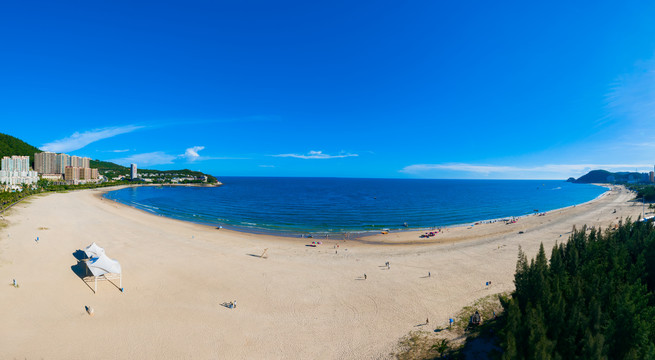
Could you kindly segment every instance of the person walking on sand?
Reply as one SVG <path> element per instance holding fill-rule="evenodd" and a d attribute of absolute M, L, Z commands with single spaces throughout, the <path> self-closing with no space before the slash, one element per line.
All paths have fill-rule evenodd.
<path fill-rule="evenodd" d="M 237 306 L 237 302 L 235 299 L 233 302 L 233 308 L 236 308 Z"/>
<path fill-rule="evenodd" d="M 364 273 L 364 274 L 364 278 L 366 281 L 367 277 L 366 273 Z"/>
<path fill-rule="evenodd" d="M 431 277 L 431 272 L 428 272 L 428 277 Z"/>

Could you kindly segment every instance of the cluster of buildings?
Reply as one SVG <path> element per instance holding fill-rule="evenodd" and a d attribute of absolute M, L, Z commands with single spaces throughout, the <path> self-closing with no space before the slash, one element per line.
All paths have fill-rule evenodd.
<path fill-rule="evenodd" d="M 36 172 L 41 174 L 41 178 L 53 181 L 64 181 L 69 184 L 78 184 L 92 182 L 97 182 L 99 178 L 98 170 L 90 168 L 90 158 L 86 157 L 71 156 L 63 153 L 59 154 L 51 152 L 43 152 L 39 153 L 35 153 L 34 160 L 34 167 Z"/>
<path fill-rule="evenodd" d="M 98 170 L 90 168 L 90 158 L 86 157 L 71 156 L 67 154 L 59 154 L 51 152 L 43 152 L 34 154 L 34 170 L 30 169 L 30 156 L 5 156 L 1 159 L 0 176 L 0 186 L 6 190 L 20 190 L 27 186 L 35 187 L 39 178 L 69 184 L 79 184 L 91 182 L 96 182 L 100 179 Z"/>
<path fill-rule="evenodd" d="M 30 160 L 29 156 L 14 156 L 10 157 L 6 156 L 1 159 L 0 176 L 0 185 L 4 187 L 7 190 L 19 190 L 26 186 L 36 186 L 38 179 L 38 174 L 30 168 Z"/>

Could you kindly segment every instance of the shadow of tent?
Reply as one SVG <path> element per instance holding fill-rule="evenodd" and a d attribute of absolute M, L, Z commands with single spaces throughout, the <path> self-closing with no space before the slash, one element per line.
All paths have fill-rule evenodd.
<path fill-rule="evenodd" d="M 95 294 L 97 290 L 97 280 L 105 280 L 109 282 L 122 292 L 123 291 L 122 284 L 122 275 L 110 274 L 105 274 L 98 276 L 94 276 L 89 272 L 84 260 L 79 262 L 75 265 L 71 265 L 71 269 Z M 120 280 L 120 286 L 113 282 L 112 280 Z M 96 289 L 89 284 L 93 281 Z"/>
<path fill-rule="evenodd" d="M 95 290 L 85 281 L 85 277 L 87 277 L 87 268 L 84 262 L 80 261 L 79 260 L 77 264 L 71 266 L 71 270 L 95 293 Z"/>
<path fill-rule="evenodd" d="M 72 255 L 79 261 L 80 260 L 87 259 L 88 257 L 84 251 L 80 250 L 76 250 Z"/>
<path fill-rule="evenodd" d="M 83 279 L 87 276 L 86 273 L 86 267 L 84 263 L 83 262 L 79 262 L 75 265 L 71 266 L 71 270 L 81 279 Z"/>

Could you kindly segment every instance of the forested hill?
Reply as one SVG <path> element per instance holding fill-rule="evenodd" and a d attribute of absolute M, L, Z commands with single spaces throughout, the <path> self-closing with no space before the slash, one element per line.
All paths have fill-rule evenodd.
<path fill-rule="evenodd" d="M 37 148 L 19 139 L 9 135 L 0 133 L 0 159 L 4 156 L 10 156 L 14 155 L 25 156 L 30 156 L 30 164 L 33 168 L 34 164 L 34 154 L 42 151 Z"/>
<path fill-rule="evenodd" d="M 542 245 L 536 258 L 529 262 L 520 249 L 515 277 L 515 292 L 505 306 L 504 324 L 500 336 L 503 349 L 502 359 L 655 359 L 655 229 L 652 223 L 640 222 L 628 223 L 616 229 L 602 232 L 584 228 L 573 233 L 566 244 L 559 244 L 553 248 L 549 263 Z"/>
<path fill-rule="evenodd" d="M 642 181 L 646 180 L 647 174 L 635 172 L 611 172 L 604 170 L 592 170 L 590 172 L 575 180 L 572 182 L 579 183 L 624 183 L 636 181 Z"/>

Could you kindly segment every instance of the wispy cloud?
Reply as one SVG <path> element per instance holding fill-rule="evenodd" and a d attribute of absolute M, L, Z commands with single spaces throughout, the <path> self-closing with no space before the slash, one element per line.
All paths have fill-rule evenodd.
<path fill-rule="evenodd" d="M 635 71 L 630 74 L 625 74 L 617 78 L 606 96 L 607 105 L 610 111 L 612 117 L 629 121 L 635 125 L 642 126 L 648 126 L 648 129 L 652 129 L 655 124 L 655 60 L 639 61 L 635 66 Z M 638 131 L 642 130 L 637 127 L 634 128 Z"/>
<path fill-rule="evenodd" d="M 109 160 L 109 161 L 125 166 L 134 163 L 140 167 L 153 165 L 172 164 L 173 162 L 179 156 L 170 155 L 160 151 L 145 153 L 132 155 L 128 157 L 121 158 Z"/>
<path fill-rule="evenodd" d="M 303 159 L 332 159 L 337 158 L 356 157 L 360 155 L 356 154 L 344 153 L 343 152 L 337 155 L 332 155 L 326 154 L 321 151 L 309 151 L 309 154 L 284 154 L 270 155 L 276 157 L 289 157 Z"/>
<path fill-rule="evenodd" d="M 40 146 L 43 150 L 55 152 L 68 152 L 80 149 L 92 143 L 100 140 L 135 131 L 144 127 L 143 126 L 131 125 L 126 126 L 105 128 L 96 129 L 80 133 L 81 132 L 76 132 L 69 137 L 53 141 Z"/>
<path fill-rule="evenodd" d="M 259 165 L 259 167 L 266 168 L 275 168 L 275 166 L 273 165 Z"/>
<path fill-rule="evenodd" d="M 123 149 L 119 150 L 109 150 L 103 152 L 118 153 L 122 153 L 130 151 L 129 149 Z"/>
<path fill-rule="evenodd" d="M 611 171 L 633 171 L 637 169 L 642 169 L 639 171 L 645 171 L 652 168 L 650 164 L 548 164 L 530 167 L 507 166 L 501 165 L 488 165 L 457 163 L 448 163 L 444 164 L 417 164 L 408 166 L 400 170 L 400 172 L 412 175 L 424 176 L 433 174 L 437 175 L 444 172 L 456 172 L 462 174 L 477 174 L 485 177 L 522 178 L 564 178 L 572 176 L 579 176 L 591 170 L 600 169 Z"/>

